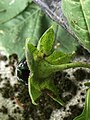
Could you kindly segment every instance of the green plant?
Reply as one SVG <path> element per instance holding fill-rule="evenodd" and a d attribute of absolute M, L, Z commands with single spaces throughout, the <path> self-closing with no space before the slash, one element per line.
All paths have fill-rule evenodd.
<path fill-rule="evenodd" d="M 53 82 L 52 76 L 55 72 L 64 70 L 65 69 L 79 67 L 83 67 L 90 68 L 90 64 L 86 63 L 76 62 L 72 62 L 72 59 L 74 54 L 66 54 L 60 51 L 54 49 L 54 32 L 52 27 L 51 27 L 44 33 L 38 42 L 37 48 L 31 44 L 30 40 L 27 41 L 26 44 L 25 50 L 26 56 L 27 61 L 29 69 L 30 69 L 31 73 L 29 77 L 28 83 L 29 89 L 29 93 L 33 104 L 37 104 L 35 102 L 40 95 L 41 95 L 42 91 L 42 90 L 47 89 L 51 90 L 56 96 L 56 98 L 52 96 L 52 98 L 62 105 L 64 105 L 63 101 L 58 97 L 58 92 Z"/>
<path fill-rule="evenodd" d="M 17 0 L 13 3 L 9 1 L 5 0 L 4 1 L 0 1 L 0 49 L 5 51 L 5 52 L 9 54 L 13 53 L 17 53 L 20 59 L 21 59 L 24 54 L 24 50 L 23 50 L 25 44 L 25 52 L 25 53 L 28 65 L 29 68 L 31 72 L 28 80 L 29 86 L 29 92 L 32 102 L 32 103 L 36 105 L 36 101 L 39 96 L 41 95 L 43 90 L 47 89 L 52 92 L 51 94 L 47 93 L 51 98 L 59 103 L 59 104 L 64 105 L 64 102 L 60 99 L 58 95 L 58 91 L 55 86 L 53 80 L 53 74 L 57 71 L 61 71 L 65 69 L 71 68 L 80 67 L 90 68 L 90 64 L 77 62 L 73 63 L 72 60 L 75 54 L 76 47 L 77 47 L 79 43 L 89 51 L 90 51 L 90 6 L 89 8 L 90 1 L 88 0 L 62 0 L 62 6 L 63 12 L 65 16 L 67 19 L 68 23 L 75 35 L 75 38 L 57 24 L 47 17 L 35 3 L 34 4 L 32 0 Z M 77 117 L 73 120 L 89 120 L 89 112 L 90 114 L 89 105 L 90 104 L 89 100 L 90 88 L 87 93 L 86 101 L 85 103 L 85 107 L 82 114 L 78 117 Z M 58 49 L 54 49 L 54 45 L 59 41 L 60 45 Z M 90 83 L 86 83 L 87 86 L 90 87 Z M 52 24 L 54 28 L 49 28 Z M 28 38 L 27 42 L 26 40 L 26 46 L 25 43 L 25 39 Z M 76 41 L 78 40 L 79 42 Z"/>

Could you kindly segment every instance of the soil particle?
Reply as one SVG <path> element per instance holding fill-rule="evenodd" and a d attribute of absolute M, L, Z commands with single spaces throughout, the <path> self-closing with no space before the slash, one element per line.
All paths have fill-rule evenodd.
<path fill-rule="evenodd" d="M 17 104 L 15 103 L 17 102 L 13 101 L 13 105 Z"/>
<path fill-rule="evenodd" d="M 3 80 L 0 76 L 0 82 L 4 81 Z"/>
<path fill-rule="evenodd" d="M 90 72 L 87 72 L 87 79 L 90 79 Z"/>
<path fill-rule="evenodd" d="M 83 101 L 81 102 L 85 102 L 85 98 L 80 99 Z"/>
<path fill-rule="evenodd" d="M 7 56 L 6 55 L 2 55 L 0 52 L 0 60 L 3 61 L 7 61 Z"/>
<path fill-rule="evenodd" d="M 70 108 L 72 114 L 75 114 L 76 112 L 76 114 L 80 112 L 81 114 L 82 109 L 81 107 L 80 109 L 78 105 L 75 105 L 73 106 L 68 107 Z"/>
<path fill-rule="evenodd" d="M 9 64 L 6 64 L 5 67 L 9 67 Z"/>
<path fill-rule="evenodd" d="M 7 114 L 8 113 L 8 109 L 4 106 L 2 106 L 2 109 L 1 107 L 0 112 L 3 112 L 3 114 Z"/>
<path fill-rule="evenodd" d="M 62 78 L 60 81 L 59 87 L 58 88 L 61 93 L 68 92 L 69 92 L 73 95 L 76 95 L 77 91 L 77 86 L 73 83 L 75 82 L 71 82 L 73 81 L 68 78 Z M 57 84 L 58 84 L 58 83 L 57 82 Z"/>
<path fill-rule="evenodd" d="M 90 53 L 85 49 L 81 46 L 78 46 L 77 48 L 76 55 L 79 56 L 83 56 L 87 58 L 87 59 L 90 58 Z"/>
<path fill-rule="evenodd" d="M 18 92 L 20 86 L 18 85 L 20 84 L 15 83 L 13 87 L 13 91 L 16 92 Z"/>
<path fill-rule="evenodd" d="M 70 95 L 65 96 L 63 99 L 64 103 L 65 102 L 69 101 L 72 97 L 72 95 L 68 94 Z"/>
<path fill-rule="evenodd" d="M 68 117 L 64 118 L 64 120 L 72 120 L 78 115 L 82 113 L 83 108 L 78 107 L 78 105 L 73 105 L 75 106 L 70 106 L 71 115 Z"/>
<path fill-rule="evenodd" d="M 87 74 L 86 70 L 85 70 L 81 68 L 79 69 L 77 69 L 73 74 L 76 79 L 76 80 L 81 81 L 82 81 L 86 78 Z"/>
<path fill-rule="evenodd" d="M 7 116 L 9 117 L 8 120 L 15 120 L 14 117 L 13 117 L 10 115 Z"/>
<path fill-rule="evenodd" d="M 6 81 L 8 82 L 4 83 L 4 87 L 1 88 L 1 92 L 3 97 L 6 98 L 12 98 L 14 96 L 14 92 L 12 86 L 10 85 L 10 81 Z"/>
<path fill-rule="evenodd" d="M 68 107 L 71 109 L 69 110 L 71 113 L 72 114 L 68 116 L 63 118 L 63 120 L 72 120 L 78 115 L 82 113 L 83 108 L 78 107 L 78 105 L 76 105 Z"/>
<path fill-rule="evenodd" d="M 16 87 L 15 85 L 14 88 L 15 92 L 17 89 L 19 92 L 19 94 L 15 97 L 17 97 L 23 105 L 24 102 L 24 104 L 28 102 L 30 102 L 30 97 L 28 91 L 28 86 L 27 86 L 23 84 L 18 84 L 20 85 Z"/>
<path fill-rule="evenodd" d="M 72 87 L 72 83 L 73 85 L 72 81 L 67 78 L 63 78 L 63 80 L 60 80 L 60 84 L 61 88 L 60 87 L 61 91 L 65 92 L 66 91 L 70 91 Z M 68 88 L 68 86 L 69 86 L 69 87 Z"/>
<path fill-rule="evenodd" d="M 14 109 L 13 113 L 21 113 L 21 109 L 20 111 L 19 107 L 18 107 Z"/>
<path fill-rule="evenodd" d="M 81 96 L 84 96 L 86 94 L 82 92 L 81 91 Z"/>
<path fill-rule="evenodd" d="M 13 54 L 9 56 L 9 65 L 14 65 L 15 62 L 18 62 L 18 58 L 17 54 Z"/>
<path fill-rule="evenodd" d="M 15 71 L 16 69 L 14 65 L 13 64 L 11 71 L 12 76 L 16 75 L 15 74 Z"/>

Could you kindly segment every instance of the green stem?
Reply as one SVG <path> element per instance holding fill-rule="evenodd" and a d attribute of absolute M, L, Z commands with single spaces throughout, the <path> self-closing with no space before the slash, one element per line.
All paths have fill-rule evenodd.
<path fill-rule="evenodd" d="M 90 64 L 82 62 L 73 62 L 75 63 L 71 63 L 59 65 L 52 65 L 52 72 L 54 72 L 61 71 L 66 69 L 79 67 L 90 68 Z"/>

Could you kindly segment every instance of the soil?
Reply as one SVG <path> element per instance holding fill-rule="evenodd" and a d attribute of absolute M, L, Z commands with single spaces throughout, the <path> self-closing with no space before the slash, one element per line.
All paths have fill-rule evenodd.
<path fill-rule="evenodd" d="M 90 81 L 90 70 L 88 69 L 78 68 L 74 69 L 64 70 L 63 72 L 59 72 L 55 73 L 53 80 L 59 92 L 59 95 L 62 100 L 67 104 L 63 107 L 51 99 L 48 95 L 48 91 L 44 90 L 42 95 L 41 96 L 37 101 L 38 105 L 36 106 L 34 106 L 31 102 L 30 95 L 29 97 L 28 90 L 28 86 L 24 82 L 18 81 L 16 74 L 16 69 L 19 62 L 18 60 L 18 56 L 15 54 L 13 54 L 8 57 L 5 54 L 4 56 L 1 52 L 0 57 L 0 120 L 73 120 L 77 115 L 81 114 L 84 106 L 86 93 L 87 88 L 84 84 L 85 82 Z M 85 50 L 81 47 L 79 48 L 78 48 L 76 56 L 74 60 L 75 61 L 79 61 L 90 62 L 90 54 Z"/>

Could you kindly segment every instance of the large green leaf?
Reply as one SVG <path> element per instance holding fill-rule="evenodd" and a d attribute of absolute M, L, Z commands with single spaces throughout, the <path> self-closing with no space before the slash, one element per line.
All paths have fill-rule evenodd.
<path fill-rule="evenodd" d="M 17 53 L 18 54 L 20 59 L 23 57 L 24 53 L 25 40 L 28 39 L 29 39 L 32 44 L 37 45 L 37 43 L 40 37 L 45 31 L 49 27 L 53 25 L 54 30 L 55 34 L 55 40 L 60 43 L 60 47 L 59 45 L 58 49 L 63 51 L 66 52 L 71 53 L 76 50 L 76 47 L 77 43 L 75 39 L 68 33 L 63 29 L 56 23 L 52 21 L 49 17 L 44 14 L 39 7 L 29 0 L 30 3 L 28 5 L 24 11 L 17 16 L 7 22 L 3 23 L 5 24 L 0 24 L 0 50 L 4 50 L 7 54 Z"/>
<path fill-rule="evenodd" d="M 90 87 L 87 92 L 85 103 L 85 106 L 83 111 L 81 115 L 75 118 L 74 120 L 90 120 Z"/>
<path fill-rule="evenodd" d="M 78 43 L 77 40 L 64 29 L 60 25 L 54 23 L 54 30 L 55 30 L 55 39 L 57 41 L 58 45 L 56 43 L 57 49 L 59 50 L 66 53 L 71 53 L 74 52 L 77 49 Z M 58 45 L 59 45 L 59 46 Z"/>
<path fill-rule="evenodd" d="M 69 23 L 69 24 L 72 28 L 72 29 L 76 35 L 79 41 L 83 46 L 89 50 L 90 50 L 90 0 L 62 0 L 62 5 L 63 11 Z"/>
<path fill-rule="evenodd" d="M 44 24 L 46 20 L 45 19 L 45 15 L 44 15 L 39 7 L 33 3 L 32 3 L 27 6 L 27 10 L 26 8 L 21 14 L 9 21 L 5 23 L 0 25 L 0 50 L 4 50 L 5 52 L 10 54 L 15 53 L 17 53 L 19 56 L 19 58 L 22 58 L 24 54 L 24 50 L 25 40 L 28 38 L 31 42 L 32 43 L 35 45 L 37 44 L 37 42 L 44 31 L 48 28 L 48 24 L 46 23 L 45 27 Z"/>
<path fill-rule="evenodd" d="M 20 12 L 24 10 L 27 5 L 28 1 L 29 0 L 0 0 L 0 24 L 5 22 L 9 20 L 20 13 Z"/>

